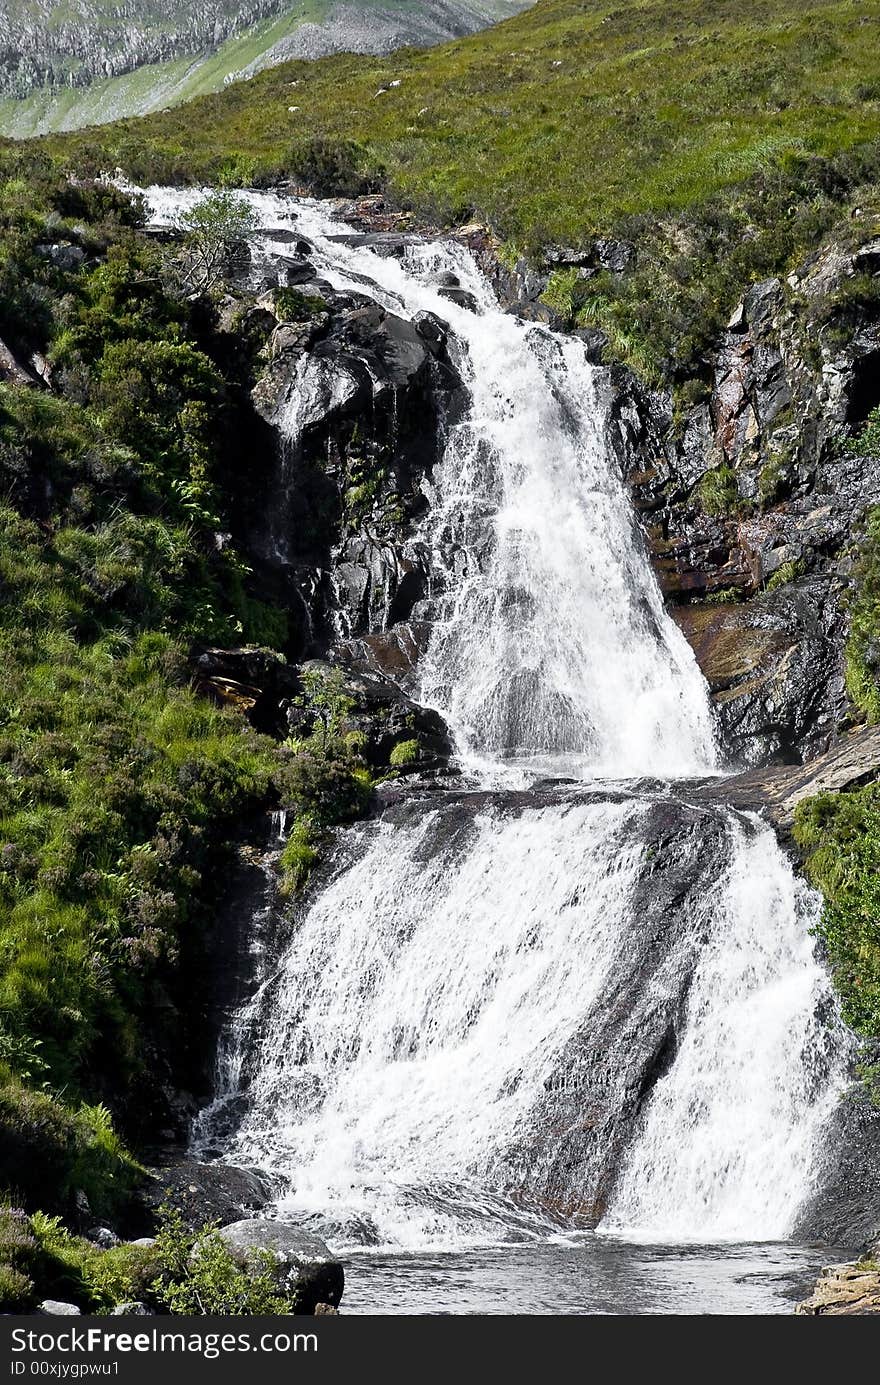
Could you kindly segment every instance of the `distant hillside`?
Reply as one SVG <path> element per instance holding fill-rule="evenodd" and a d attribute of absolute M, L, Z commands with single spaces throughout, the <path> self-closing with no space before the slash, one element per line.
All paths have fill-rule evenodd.
<path fill-rule="evenodd" d="M 321 0 L 195 0 L 70 0 L 0 0 L 0 133 L 22 137 L 159 110 L 222 87 L 226 83 L 291 58 L 313 58 L 340 52 L 380 54 L 408 44 L 428 46 L 470 33 L 523 10 L 534 0 Z"/>

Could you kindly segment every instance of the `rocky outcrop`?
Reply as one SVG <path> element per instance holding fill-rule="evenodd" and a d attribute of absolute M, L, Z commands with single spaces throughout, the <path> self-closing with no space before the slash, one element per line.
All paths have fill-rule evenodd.
<path fill-rule="evenodd" d="M 694 650 L 715 702 L 722 741 L 732 762 L 745 766 L 777 761 L 798 762 L 821 752 L 846 721 L 848 712 L 843 665 L 844 624 L 837 597 L 826 578 L 816 575 L 769 590 L 744 603 L 696 604 L 673 608 L 673 615 Z"/>
<path fill-rule="evenodd" d="M 344 1290 L 344 1272 L 342 1266 L 318 1237 L 296 1226 L 278 1221 L 254 1219 L 239 1221 L 220 1230 L 220 1237 L 236 1261 L 246 1270 L 263 1263 L 254 1256 L 267 1251 L 275 1261 L 271 1272 L 282 1294 L 295 1302 L 297 1314 L 314 1314 L 319 1303 L 337 1308 Z"/>
<path fill-rule="evenodd" d="M 158 1218 L 159 1208 L 168 1205 L 179 1213 L 187 1227 L 197 1231 L 209 1221 L 223 1226 L 237 1222 L 262 1210 L 271 1200 L 273 1193 L 271 1181 L 257 1170 L 242 1169 L 218 1163 L 203 1163 L 185 1154 L 163 1165 L 149 1170 L 130 1217 L 134 1229 L 152 1231 Z"/>
<path fill-rule="evenodd" d="M 256 729 L 279 738 L 308 736 L 314 716 L 304 697 L 303 673 L 308 670 L 329 674 L 334 670 L 340 677 L 339 691 L 352 705 L 341 726 L 342 735 L 355 734 L 361 757 L 374 769 L 387 769 L 391 753 L 400 742 L 414 740 L 419 744 L 421 769 L 443 768 L 449 761 L 453 748 L 449 732 L 438 713 L 415 702 L 402 691 L 399 682 L 365 657 L 366 645 L 342 644 L 333 663 L 314 659 L 295 666 L 270 650 L 247 648 L 228 650 L 213 648 L 195 652 L 193 661 L 200 690 L 227 704 L 231 702 L 243 710 Z"/>
<path fill-rule="evenodd" d="M 854 730 L 836 742 L 830 750 L 802 765 L 772 766 L 754 769 L 738 776 L 711 781 L 699 790 L 701 800 L 727 803 L 736 808 L 761 809 L 783 835 L 790 834 L 797 804 L 821 793 L 853 789 L 880 779 L 880 726 Z"/>
<path fill-rule="evenodd" d="M 299 653 L 312 652 L 336 639 L 366 635 L 406 620 L 425 591 L 428 558 L 415 537 L 415 524 L 427 505 L 422 484 L 438 459 L 445 424 L 461 405 L 460 382 L 446 350 L 447 326 L 433 314 L 421 313 L 411 322 L 388 311 L 363 293 L 336 293 L 318 279 L 308 281 L 297 305 L 302 321 L 284 322 L 291 301 L 277 290 L 287 285 L 266 283 L 254 310 L 271 313 L 278 324 L 268 341 L 268 363 L 254 391 L 255 408 L 276 434 L 275 464 L 254 480 L 244 538 L 265 583 L 300 614 L 293 636 Z"/>
<path fill-rule="evenodd" d="M 825 1316 L 852 1315 L 880 1315 L 880 1244 L 870 1256 L 858 1261 L 828 1266 L 823 1270 L 810 1298 L 799 1304 L 795 1311 L 797 1315 Z"/>
<path fill-rule="evenodd" d="M 880 468 L 846 448 L 845 439 L 880 400 L 878 326 L 852 331 L 834 317 L 850 280 L 876 270 L 880 257 L 871 243 L 855 248 L 832 245 L 784 282 L 775 279 L 756 284 L 744 295 L 710 359 L 706 398 L 675 417 L 669 397 L 642 388 L 624 371 L 615 368 L 612 430 L 660 584 L 710 683 L 726 751 L 733 761 L 752 766 L 771 759 L 805 760 L 828 748 L 846 725 L 849 712 L 843 678 L 847 594 L 851 579 L 853 547 L 868 509 L 880 501 Z"/>

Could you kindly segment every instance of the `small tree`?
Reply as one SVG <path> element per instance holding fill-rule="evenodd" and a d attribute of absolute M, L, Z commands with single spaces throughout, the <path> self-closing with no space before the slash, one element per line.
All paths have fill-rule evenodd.
<path fill-rule="evenodd" d="M 227 191 L 220 191 L 209 195 L 180 216 L 179 223 L 186 234 L 185 245 L 187 261 L 186 272 L 187 286 L 194 295 L 209 292 L 217 283 L 235 255 L 257 226 L 257 216 L 247 201 Z"/>
<path fill-rule="evenodd" d="M 303 696 L 296 700 L 298 705 L 309 709 L 313 714 L 311 733 L 315 748 L 323 755 L 329 755 L 341 738 L 343 726 L 355 704 L 355 699 L 347 693 L 344 675 L 339 668 L 326 669 L 313 668 L 303 671 L 301 678 Z"/>

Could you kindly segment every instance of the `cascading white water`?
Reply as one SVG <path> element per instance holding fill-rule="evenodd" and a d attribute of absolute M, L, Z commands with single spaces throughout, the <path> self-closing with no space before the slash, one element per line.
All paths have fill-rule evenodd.
<path fill-rule="evenodd" d="M 496 1162 L 521 1135 L 532 1105 L 555 1070 L 556 1060 L 620 956 L 625 920 L 641 857 L 638 840 L 629 829 L 633 806 L 599 805 L 543 809 L 524 819 L 487 812 L 439 846 L 425 848 L 436 822 L 430 812 L 404 830 L 381 825 L 362 830 L 369 842 L 362 856 L 322 893 L 304 921 L 271 989 L 271 1004 L 257 994 L 250 1015 L 259 1017 L 248 1112 L 232 1144 L 235 1159 L 292 1175 L 283 1210 L 319 1213 L 347 1239 L 369 1235 L 388 1245 L 485 1243 L 488 1219 L 483 1201 Z M 503 1220 L 488 1236 L 504 1238 Z M 510 1214 L 520 1235 L 523 1220 Z"/>
<path fill-rule="evenodd" d="M 607 372 L 588 363 L 583 345 L 501 313 L 467 249 L 453 244 L 412 246 L 404 263 L 332 239 L 347 231 L 318 205 L 258 194 L 248 195 L 263 228 L 295 229 L 315 244 L 322 273 L 336 285 L 361 289 L 366 279 L 390 309 L 408 317 L 430 310 L 451 324 L 471 405 L 466 418 L 450 430 L 443 462 L 433 482 L 424 537 L 433 551 L 436 594 L 432 639 L 422 665 L 422 702 L 443 712 L 467 764 L 496 771 L 499 759 L 514 756 L 596 776 L 660 775 L 678 777 L 714 769 L 715 751 L 706 689 L 690 647 L 666 611 L 634 522 L 620 468 L 605 439 Z M 148 189 L 156 219 L 170 221 L 199 193 Z M 439 295 L 436 281 L 440 270 L 451 271 L 480 306 L 474 313 Z M 308 407 L 306 400 L 281 422 L 289 439 L 301 426 Z M 288 245 L 263 240 L 260 256 L 284 255 Z"/>
<path fill-rule="evenodd" d="M 844 1041 L 821 1017 L 833 1011 L 827 979 L 814 960 L 808 932 L 815 900 L 795 878 L 768 828 L 719 809 L 714 820 L 722 840 L 712 887 L 695 878 L 667 911 L 675 944 L 649 940 L 635 991 L 631 1061 L 624 1043 L 599 1105 L 572 1115 L 552 1094 L 589 1078 L 591 1052 L 597 1067 L 621 982 L 645 938 L 645 886 L 656 867 L 640 835 L 649 810 L 646 796 L 622 800 L 609 787 L 606 802 L 565 801 L 507 811 L 498 794 L 462 823 L 453 807 L 426 808 L 403 825 L 372 823 L 341 834 L 347 861 L 311 904 L 278 968 L 237 1018 L 227 1055 L 227 1070 L 243 1078 L 244 1113 L 224 1136 L 227 1158 L 268 1167 L 287 1184 L 281 1215 L 320 1216 L 335 1244 L 458 1245 L 552 1234 L 554 1213 L 529 1202 L 563 1145 L 582 1159 L 567 1182 L 600 1185 L 603 1175 L 585 1133 L 628 1103 L 632 1116 L 622 1168 L 602 1229 L 651 1238 L 759 1239 L 785 1236 L 810 1186 L 818 1135 L 844 1081 Z M 472 400 L 466 417 L 450 429 L 443 462 L 431 481 L 423 538 L 433 554 L 432 637 L 422 665 L 422 700 L 445 714 L 463 759 L 488 785 L 519 782 L 509 762 L 586 778 L 706 774 L 716 761 L 706 690 L 689 648 L 664 609 L 605 433 L 607 374 L 587 363 L 581 344 L 503 315 L 466 250 L 452 245 L 413 245 L 403 263 L 333 239 L 348 232 L 316 204 L 248 193 L 263 228 L 294 228 L 314 243 L 322 275 L 338 288 L 362 288 L 401 316 L 430 310 L 451 324 L 456 361 Z M 157 219 L 171 221 L 198 194 L 148 190 Z M 437 270 L 453 270 L 479 310 L 457 307 L 437 291 Z M 254 250 L 265 264 L 288 250 L 269 235 Z M 665 1052 L 664 1025 L 675 1049 L 663 1072 L 649 1076 Z M 303 396 L 284 425 L 289 437 L 302 425 Z M 652 1052 L 641 1052 L 638 1024 L 654 1035 Z M 218 1101 L 200 1128 L 217 1130 Z"/>
<path fill-rule="evenodd" d="M 819 897 L 792 873 L 771 829 L 754 817 L 751 832 L 731 814 L 731 853 L 691 983 L 682 1043 L 670 1071 L 657 1083 L 619 1183 L 604 1228 L 673 1241 L 779 1239 L 789 1233 L 815 1173 L 818 1136 L 837 1102 L 845 1077 L 847 1041 L 840 1023 L 824 1024 L 821 1015 L 833 1010 L 827 976 L 815 959 L 809 929 L 818 916 Z"/>

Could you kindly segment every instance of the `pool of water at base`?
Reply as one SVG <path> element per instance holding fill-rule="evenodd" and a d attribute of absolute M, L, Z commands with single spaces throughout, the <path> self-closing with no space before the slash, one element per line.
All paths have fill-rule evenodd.
<path fill-rule="evenodd" d="M 345 1258 L 346 1287 L 341 1312 L 351 1315 L 703 1315 L 790 1315 L 799 1301 L 808 1296 L 822 1266 L 849 1257 L 839 1249 L 777 1243 L 701 1246 L 646 1245 L 587 1235 L 575 1244 L 544 1243 L 464 1252 L 404 1254 L 359 1253 Z"/>

